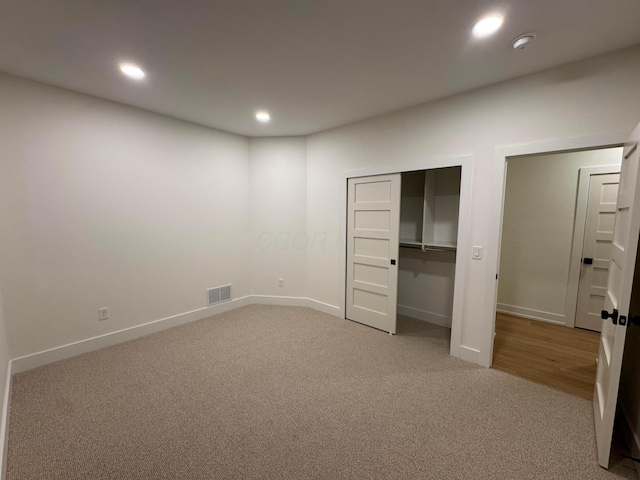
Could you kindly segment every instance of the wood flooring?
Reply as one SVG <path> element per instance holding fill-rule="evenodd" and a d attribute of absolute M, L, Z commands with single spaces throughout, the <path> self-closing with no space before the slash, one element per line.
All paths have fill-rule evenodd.
<path fill-rule="evenodd" d="M 600 333 L 576 328 L 571 328 L 499 313 L 496 317 L 496 333 L 492 368 L 506 372 L 590 400 L 593 395 Z"/>

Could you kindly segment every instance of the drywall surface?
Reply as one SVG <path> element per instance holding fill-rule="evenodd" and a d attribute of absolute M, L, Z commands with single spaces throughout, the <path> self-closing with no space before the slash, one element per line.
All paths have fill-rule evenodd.
<path fill-rule="evenodd" d="M 10 358 L 10 353 L 8 345 L 3 303 L 2 293 L 0 290 L 0 399 L 4 398 L 4 391 L 7 373 L 7 368 Z"/>
<path fill-rule="evenodd" d="M 0 284 L 4 297 L 5 318 L 12 355 L 17 357 L 205 307 L 205 288 L 232 283 L 234 298 L 250 294 L 248 240 L 249 210 L 249 172 L 248 139 L 7 75 L 0 75 L 0 255 Z M 110 319 L 98 322 L 99 307 L 109 307 Z"/>
<path fill-rule="evenodd" d="M 621 164 L 622 148 L 600 150 L 513 158 L 508 161 L 503 223 L 498 296 L 498 308 L 505 308 L 536 317 L 546 318 L 566 324 L 565 309 L 575 217 L 579 169 L 585 167 Z"/>
<path fill-rule="evenodd" d="M 0 416 L 0 456 L 1 460 L 0 465 L 0 478 L 4 478 L 6 473 L 7 453 L 6 448 L 8 440 L 9 416 L 8 414 L 10 406 L 10 382 L 8 382 L 10 355 L 6 333 L 4 313 L 2 297 L 2 293 L 0 290 Z"/>
<path fill-rule="evenodd" d="M 470 261 L 467 273 L 462 332 L 462 345 L 478 351 L 479 356 L 488 358 L 495 301 L 493 294 L 496 278 L 501 193 L 503 186 L 495 151 L 496 147 L 610 132 L 623 135 L 631 131 L 640 119 L 640 90 L 636 87 L 640 74 L 640 48 L 636 47 L 547 71 L 310 136 L 307 142 L 307 224 L 310 238 L 324 238 L 309 249 L 308 267 L 309 297 L 338 306 L 344 301 L 344 293 L 340 291 L 340 279 L 345 273 L 340 271 L 341 217 L 342 172 L 374 167 L 407 164 L 438 158 L 469 154 L 474 156 L 472 187 L 471 245 L 484 247 L 484 259 Z M 458 251 L 459 256 L 472 254 Z"/>
<path fill-rule="evenodd" d="M 252 293 L 258 295 L 306 297 L 306 250 L 307 246 L 306 225 L 306 137 L 252 138 L 249 143 L 251 187 L 251 250 L 252 254 L 251 269 Z M 279 278 L 283 278 L 283 287 L 279 286 Z"/>
<path fill-rule="evenodd" d="M 451 327 L 455 273 L 455 263 L 456 255 L 454 251 L 442 252 L 423 252 L 419 249 L 407 248 L 400 248 L 398 274 L 398 313 L 404 315 L 444 326 Z"/>
<path fill-rule="evenodd" d="M 5 394 L 5 390 L 7 383 L 8 366 L 10 359 L 10 354 L 7 339 L 5 322 L 2 295 L 0 290 L 0 406 L 4 402 Z M 5 429 L 9 426 L 4 423 L 6 419 L 3 415 L 0 421 L 2 428 L 0 431 L 0 442 L 4 442 L 4 434 L 6 434 Z M 0 451 L 3 449 L 0 446 Z"/>

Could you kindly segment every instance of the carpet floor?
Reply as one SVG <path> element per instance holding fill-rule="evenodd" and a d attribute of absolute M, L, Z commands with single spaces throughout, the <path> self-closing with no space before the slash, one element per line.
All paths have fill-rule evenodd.
<path fill-rule="evenodd" d="M 636 478 L 629 462 L 615 457 L 610 471 L 598 467 L 591 402 L 501 372 L 482 368 L 448 356 L 449 330 L 401 317 L 396 337 L 302 307 L 249 306 L 19 374 L 14 377 L 10 424 L 7 480 L 89 480 L 324 479 L 595 479 Z"/>

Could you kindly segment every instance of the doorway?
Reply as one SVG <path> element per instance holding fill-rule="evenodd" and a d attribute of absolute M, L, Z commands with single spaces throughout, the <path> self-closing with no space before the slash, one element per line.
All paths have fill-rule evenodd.
<path fill-rule="evenodd" d="M 600 312 L 604 307 L 604 303 L 622 148 L 618 147 L 513 157 L 507 160 L 506 180 L 496 316 L 493 367 L 588 399 L 592 396 L 599 342 Z"/>

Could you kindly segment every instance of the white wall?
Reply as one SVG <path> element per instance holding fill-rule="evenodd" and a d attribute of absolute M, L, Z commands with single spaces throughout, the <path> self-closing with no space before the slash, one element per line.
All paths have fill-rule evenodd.
<path fill-rule="evenodd" d="M 451 327 L 455 273 L 455 263 L 456 255 L 454 251 L 444 252 L 423 252 L 419 249 L 407 248 L 400 248 L 400 253 L 398 273 L 398 313 L 442 326 Z"/>
<path fill-rule="evenodd" d="M 568 65 L 551 70 L 310 136 L 307 143 L 307 223 L 310 237 L 320 236 L 328 240 L 309 249 L 308 265 L 309 297 L 338 306 L 343 302 L 344 294 L 340 291 L 340 245 L 341 181 L 341 172 L 369 167 L 411 163 L 437 157 L 471 154 L 475 157 L 472 189 L 471 244 L 485 247 L 483 260 L 469 262 L 461 344 L 477 355 L 487 365 L 492 335 L 495 277 L 497 268 L 498 232 L 502 186 L 499 164 L 495 156 L 495 147 L 609 132 L 630 132 L 640 119 L 640 90 L 637 85 L 640 74 L 640 48 L 635 48 Z"/>
<path fill-rule="evenodd" d="M 0 248 L 0 288 L 3 292 L 6 323 L 12 355 L 16 357 L 205 307 L 205 288 L 232 282 L 234 298 L 250 294 L 249 251 L 249 178 L 248 139 L 7 75 L 0 75 Z M 99 323 L 97 308 L 109 307 L 111 319 Z"/>
<path fill-rule="evenodd" d="M 250 140 L 251 214 L 251 246 L 252 256 L 251 265 L 252 293 L 258 295 L 306 297 L 306 250 L 307 246 L 306 225 L 306 137 L 278 137 L 276 138 L 258 138 Z M 284 287 L 278 287 L 278 278 L 284 278 Z"/>
<path fill-rule="evenodd" d="M 7 417 L 4 413 L 3 409 L 9 409 L 8 401 L 4 401 L 6 395 L 10 394 L 7 390 L 8 386 L 7 381 L 8 368 L 10 357 L 6 333 L 2 294 L 0 290 L 0 416 L 0 449 L 3 463 L 0 467 L 0 472 L 5 472 L 6 460 L 6 453 L 4 450 L 5 440 L 8 434 L 8 423 L 6 423 Z"/>
<path fill-rule="evenodd" d="M 501 310 L 528 315 L 561 323 L 573 324 L 573 319 L 566 319 L 567 290 L 570 265 L 579 172 L 580 168 L 593 166 L 620 165 L 622 156 L 622 148 L 520 157 L 508 160 L 500 264 L 500 276 L 498 296 L 498 305 Z"/>

